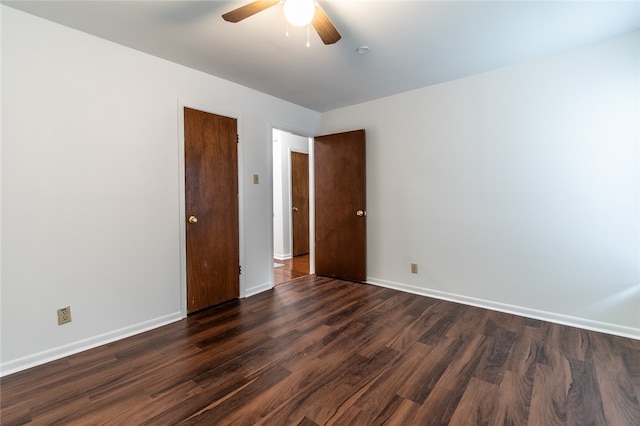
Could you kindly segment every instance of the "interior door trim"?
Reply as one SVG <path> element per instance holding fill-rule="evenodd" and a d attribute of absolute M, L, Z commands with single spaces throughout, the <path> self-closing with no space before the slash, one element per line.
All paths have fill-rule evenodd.
<path fill-rule="evenodd" d="M 242 147 L 243 135 L 242 115 L 234 111 L 223 110 L 214 105 L 182 99 L 178 99 L 177 104 L 178 132 L 178 144 L 179 170 L 178 174 L 179 184 L 179 213 L 177 218 L 179 230 L 180 278 L 180 311 L 182 319 L 187 316 L 187 274 L 186 251 L 186 224 L 184 219 L 186 215 L 185 203 L 186 199 L 185 176 L 185 154 L 184 107 L 236 119 L 237 123 L 237 130 L 239 138 L 238 149 L 238 200 L 239 222 L 239 255 L 240 265 L 245 265 L 244 246 L 244 212 L 243 151 Z M 239 276 L 239 298 L 246 298 L 246 282 L 244 273 Z"/>

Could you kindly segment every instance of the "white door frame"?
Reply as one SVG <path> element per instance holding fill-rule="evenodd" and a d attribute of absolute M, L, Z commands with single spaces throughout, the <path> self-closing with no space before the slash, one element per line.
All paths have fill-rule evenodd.
<path fill-rule="evenodd" d="M 309 172 L 309 230 L 310 247 L 309 260 L 310 274 L 315 274 L 315 246 L 314 242 L 315 236 L 315 196 L 314 173 L 313 135 L 299 129 L 292 129 L 284 125 L 276 125 L 272 124 L 270 128 L 271 133 L 269 137 L 270 143 L 270 161 L 269 165 L 270 171 L 270 206 L 273 217 L 274 206 L 273 201 L 274 196 L 273 189 L 274 176 L 273 163 L 273 131 L 277 130 L 298 136 L 308 138 Z M 271 275 L 270 277 L 272 288 L 274 284 L 273 261 L 274 247 L 274 235 L 273 220 L 271 220 L 270 245 L 270 253 Z M 291 230 L 291 215 L 289 211 L 290 228 Z M 289 182 L 291 172 L 289 170 Z M 296 150 L 288 150 L 290 152 Z"/>

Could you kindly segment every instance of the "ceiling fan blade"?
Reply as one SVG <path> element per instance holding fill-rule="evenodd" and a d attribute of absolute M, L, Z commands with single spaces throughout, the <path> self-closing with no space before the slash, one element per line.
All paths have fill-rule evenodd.
<path fill-rule="evenodd" d="M 239 8 L 233 10 L 222 15 L 223 19 L 229 22 L 236 23 L 251 16 L 255 14 L 278 4 L 280 0 L 258 0 L 247 4 Z"/>
<path fill-rule="evenodd" d="M 318 34 L 325 45 L 336 43 L 337 41 L 341 39 L 341 36 L 331 21 L 328 16 L 324 11 L 319 4 L 316 4 L 316 8 L 312 24 L 314 28 Z"/>

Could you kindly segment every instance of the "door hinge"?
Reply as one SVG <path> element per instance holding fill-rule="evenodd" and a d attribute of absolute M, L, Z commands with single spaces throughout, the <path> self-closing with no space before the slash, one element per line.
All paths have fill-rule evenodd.
<path fill-rule="evenodd" d="M 237 143 L 239 143 L 239 134 L 237 134 Z"/>
<path fill-rule="evenodd" d="M 241 276 L 242 272 L 242 268 L 240 264 L 239 266 L 239 273 Z"/>

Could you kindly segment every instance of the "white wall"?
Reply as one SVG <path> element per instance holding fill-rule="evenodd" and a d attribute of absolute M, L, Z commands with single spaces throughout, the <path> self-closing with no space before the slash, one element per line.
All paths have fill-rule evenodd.
<path fill-rule="evenodd" d="M 179 318 L 181 313 L 180 235 L 181 231 L 180 198 L 181 193 L 179 104 L 191 105 L 239 119 L 241 171 L 243 290 L 246 295 L 269 287 L 272 282 L 271 239 L 271 122 L 313 134 L 319 129 L 320 114 L 229 82 L 94 37 L 2 6 L 2 216 L 1 361 L 3 374 Z M 58 327 L 55 309 L 70 305 L 74 321 Z M 251 175 L 260 174 L 260 184 L 253 185 Z"/>
<path fill-rule="evenodd" d="M 382 285 L 640 338 L 640 208 L 639 145 L 640 33 L 636 33 L 548 58 L 325 113 L 322 117 L 323 134 L 364 127 L 367 131 L 368 191 L 368 280 Z M 419 263 L 419 274 L 410 274 L 410 263 Z"/>
<path fill-rule="evenodd" d="M 274 177 L 274 257 L 277 259 L 288 259 L 292 257 L 291 210 L 292 209 L 291 192 L 291 152 L 297 152 L 309 154 L 309 138 L 297 135 L 284 131 L 274 129 L 273 173 Z"/>

